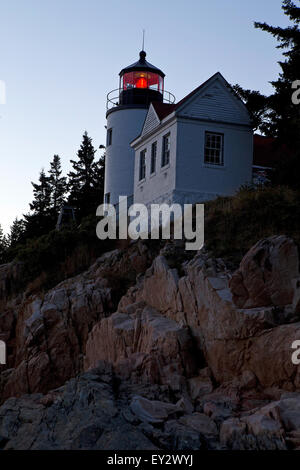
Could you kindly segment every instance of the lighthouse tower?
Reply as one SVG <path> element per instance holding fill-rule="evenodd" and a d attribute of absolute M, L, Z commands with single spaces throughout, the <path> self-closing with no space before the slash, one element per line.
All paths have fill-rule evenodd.
<path fill-rule="evenodd" d="M 114 90 L 107 95 L 107 111 L 106 115 L 107 121 L 106 162 L 105 169 L 105 202 L 116 205 L 119 201 L 119 195 L 126 196 L 130 199 L 133 195 L 134 177 L 134 150 L 130 147 L 130 143 L 141 133 L 143 124 L 149 107 L 152 102 L 171 102 L 173 95 L 164 93 L 164 80 L 165 74 L 159 69 L 146 61 L 146 52 L 141 50 L 139 60 L 133 64 L 121 70 L 119 74 L 120 78 L 119 89 Z M 172 97 L 164 100 L 164 96 Z"/>

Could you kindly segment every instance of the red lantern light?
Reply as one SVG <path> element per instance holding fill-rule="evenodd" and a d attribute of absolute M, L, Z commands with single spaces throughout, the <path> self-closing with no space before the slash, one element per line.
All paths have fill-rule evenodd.
<path fill-rule="evenodd" d="M 136 83 L 136 88 L 147 88 L 147 80 L 144 78 L 142 77 L 138 79 Z"/>

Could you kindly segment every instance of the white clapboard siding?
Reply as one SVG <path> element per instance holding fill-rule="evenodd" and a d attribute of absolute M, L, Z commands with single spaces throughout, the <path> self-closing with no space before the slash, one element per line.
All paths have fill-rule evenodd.
<path fill-rule="evenodd" d="M 196 93 L 192 100 L 189 101 L 179 112 L 179 114 L 188 117 L 207 120 L 250 125 L 250 117 L 246 108 L 232 92 L 229 88 L 220 81 L 216 80 L 211 85 L 207 87 L 198 94 Z"/>
<path fill-rule="evenodd" d="M 152 105 L 152 103 L 147 114 L 141 135 L 143 136 L 154 130 L 158 125 L 159 127 L 160 122 L 156 113 Z"/>

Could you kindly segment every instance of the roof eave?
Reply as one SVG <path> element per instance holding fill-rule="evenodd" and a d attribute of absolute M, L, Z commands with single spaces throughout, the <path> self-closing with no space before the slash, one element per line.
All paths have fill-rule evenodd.
<path fill-rule="evenodd" d="M 144 135 L 140 135 L 133 140 L 130 144 L 131 147 L 134 148 L 145 140 L 154 135 L 163 127 L 170 122 L 172 122 L 177 116 L 175 111 L 174 111 L 160 121 L 159 125 L 156 127 L 150 132 Z"/>

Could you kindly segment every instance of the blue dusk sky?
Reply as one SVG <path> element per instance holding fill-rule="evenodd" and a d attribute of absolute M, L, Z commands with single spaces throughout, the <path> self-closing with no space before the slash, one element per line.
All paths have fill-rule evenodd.
<path fill-rule="evenodd" d="M 229 82 L 269 94 L 272 89 L 269 82 L 277 77 L 279 70 L 278 62 L 281 58 L 281 51 L 276 49 L 276 40 L 268 34 L 254 28 L 253 21 L 265 21 L 270 24 L 286 26 L 288 22 L 281 9 L 281 0 L 184 0 L 121 1 L 117 0 L 0 0 L 0 80 L 6 83 L 6 104 L 0 104 L 0 223 L 7 232 L 14 218 L 28 211 L 32 196 L 31 181 L 37 181 L 41 168 L 47 169 L 54 154 L 61 155 L 64 172 L 70 171 L 69 160 L 75 156 L 85 129 L 90 134 L 96 148 L 105 143 L 105 129 L 106 93 L 118 87 L 118 74 L 121 69 L 137 60 L 142 41 L 142 29 L 146 30 L 145 48 L 148 60 L 166 73 L 165 88 L 175 94 L 177 101 L 219 70 Z"/>

